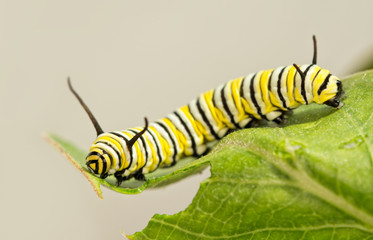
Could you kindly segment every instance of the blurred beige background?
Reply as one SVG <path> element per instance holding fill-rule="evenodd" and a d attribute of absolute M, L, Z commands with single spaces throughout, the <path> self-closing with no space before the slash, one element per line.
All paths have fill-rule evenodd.
<path fill-rule="evenodd" d="M 217 0 L 195 1 L 111 1 L 81 0 L 49 1 L 45 0 L 25 1 L 8 1 L 0 0 L 0 127 L 1 131 L 0 186 L 0 239 L 123 239 L 119 230 L 131 234 L 144 228 L 153 214 L 158 213 L 173 214 L 186 208 L 197 191 L 201 180 L 209 176 L 208 170 L 202 174 L 194 176 L 162 189 L 147 191 L 139 195 L 122 195 L 103 188 L 104 200 L 98 199 L 88 182 L 68 161 L 41 138 L 42 132 L 53 131 L 73 141 L 84 149 L 88 149 L 95 136 L 95 132 L 86 115 L 68 90 L 66 82 L 67 75 L 71 77 L 75 87 L 91 108 L 105 130 L 118 130 L 132 126 L 142 125 L 144 115 L 154 121 L 187 102 L 201 93 L 233 78 L 263 69 L 296 63 L 301 64 L 310 63 L 312 56 L 312 33 L 317 35 L 319 46 L 318 63 L 340 77 L 347 75 L 366 57 L 366 53 L 373 45 L 372 17 L 373 1 L 223 1 Z"/>

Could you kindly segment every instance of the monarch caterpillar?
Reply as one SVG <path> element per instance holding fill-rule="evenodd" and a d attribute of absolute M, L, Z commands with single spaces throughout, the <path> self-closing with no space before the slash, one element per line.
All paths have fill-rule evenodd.
<path fill-rule="evenodd" d="M 263 119 L 279 123 L 283 122 L 285 113 L 303 104 L 309 104 L 314 102 L 331 106 L 338 109 L 344 105 L 340 100 L 344 94 L 341 81 L 327 70 L 316 65 L 317 51 L 317 45 L 315 36 L 313 36 L 313 44 L 314 50 L 312 64 L 299 66 L 295 64 L 250 74 L 230 81 L 223 85 L 202 94 L 196 99 L 163 118 L 149 124 L 145 117 L 145 127 L 130 128 L 122 131 L 104 132 L 87 106 L 73 88 L 69 78 L 67 83 L 71 91 L 76 97 L 89 116 L 97 132 L 97 137 L 90 149 L 86 159 L 86 164 L 89 170 L 103 179 L 110 175 L 114 175 L 117 180 L 118 187 L 123 181 L 133 178 L 140 180 L 145 180 L 144 174 L 154 171 L 159 167 L 165 167 L 173 165 L 183 156 L 198 155 L 203 155 L 207 151 L 206 143 L 223 137 L 231 130 L 250 127 L 254 120 Z"/>

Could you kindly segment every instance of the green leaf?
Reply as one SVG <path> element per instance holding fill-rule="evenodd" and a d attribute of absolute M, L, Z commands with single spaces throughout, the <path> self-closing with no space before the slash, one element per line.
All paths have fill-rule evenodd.
<path fill-rule="evenodd" d="M 86 178 L 89 181 L 99 198 L 103 198 L 101 189 L 101 185 L 123 194 L 139 194 L 147 188 L 164 186 L 165 185 L 170 184 L 182 178 L 203 170 L 207 166 L 207 161 L 202 159 L 196 160 L 191 157 L 180 160 L 175 166 L 158 170 L 154 172 L 146 175 L 147 180 L 145 182 L 132 179 L 123 183 L 118 187 L 116 185 L 116 180 L 113 176 L 102 179 L 90 173 L 85 164 L 85 159 L 87 152 L 82 150 L 69 141 L 53 133 L 49 133 L 44 135 L 45 140 L 48 142 L 63 154 Z"/>
<path fill-rule="evenodd" d="M 89 173 L 85 167 L 84 159 L 86 154 L 70 143 L 53 134 L 46 136 L 47 140 L 63 152 L 87 178 L 101 198 L 100 184 L 122 193 L 138 193 L 149 187 L 165 184 L 183 177 L 211 164 L 211 176 L 202 183 L 198 193 L 189 207 L 180 213 L 173 215 L 155 215 L 144 230 L 128 237 L 132 239 L 311 239 L 373 239 L 373 173 L 372 169 L 373 155 L 373 71 L 367 71 L 344 79 L 343 84 L 347 97 L 344 108 L 337 110 L 326 106 L 314 105 L 300 107 L 290 116 L 286 125 L 281 127 L 269 123 L 272 128 L 253 128 L 232 133 L 221 141 L 209 155 L 195 161 L 183 160 L 172 169 L 161 169 L 149 176 L 146 183 L 132 181 L 129 186 L 114 187 L 113 179 L 103 180 Z"/>
<path fill-rule="evenodd" d="M 373 70 L 343 79 L 343 84 L 347 97 L 343 109 L 335 110 L 326 106 L 305 106 L 296 111 L 289 119 L 287 126 L 282 128 L 253 128 L 236 132 L 223 139 L 211 153 L 199 161 L 209 162 L 211 166 L 211 176 L 202 183 L 196 196 L 188 208 L 174 215 L 155 215 L 144 230 L 128 237 L 132 239 L 373 239 L 373 103 Z"/>

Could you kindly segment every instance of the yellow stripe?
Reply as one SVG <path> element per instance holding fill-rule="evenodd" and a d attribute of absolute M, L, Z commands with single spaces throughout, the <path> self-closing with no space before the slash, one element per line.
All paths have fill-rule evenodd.
<path fill-rule="evenodd" d="M 276 90 L 274 91 L 273 92 L 270 88 L 269 96 L 270 94 L 270 100 L 274 106 L 283 110 L 287 110 L 287 109 L 283 107 L 283 104 L 280 98 L 279 98 L 277 86 L 278 86 L 278 81 L 281 81 L 281 79 L 277 79 L 275 80 Z M 276 73 L 276 77 L 279 78 L 279 73 Z M 287 74 L 286 73 L 286 71 L 284 70 L 283 74 Z M 281 87 L 285 87 L 285 85 L 283 86 L 279 86 Z M 272 89 L 274 88 L 272 84 Z M 285 75 L 282 75 L 282 76 L 283 77 Z M 273 77 L 272 78 L 273 80 Z"/>
<path fill-rule="evenodd" d="M 217 115 L 218 115 L 222 122 L 224 122 L 225 125 L 232 129 L 236 128 L 235 127 L 232 123 L 230 119 L 225 113 L 225 112 L 221 110 L 218 108 L 216 108 Z M 233 101 L 231 93 L 227 95 L 225 91 L 223 91 L 224 96 L 226 101 L 227 101 L 227 105 L 229 106 L 229 102 Z M 231 87 L 232 81 L 228 81 L 225 87 L 221 89 L 226 89 L 231 90 Z M 217 93 L 220 94 L 221 94 L 221 92 Z M 224 108 L 223 105 L 222 107 Z"/>
<path fill-rule="evenodd" d="M 312 84 L 312 82 L 315 77 L 315 76 L 319 71 L 320 70 L 322 69 L 318 66 L 316 65 L 311 69 L 313 69 L 310 77 L 310 84 Z"/>
<path fill-rule="evenodd" d="M 247 101 L 246 99 L 242 98 L 241 97 L 241 101 L 243 105 L 246 112 L 252 115 L 257 119 L 261 119 L 260 115 L 258 115 L 255 111 L 254 113 L 253 107 L 251 101 Z"/>
<path fill-rule="evenodd" d="M 138 142 L 137 140 L 133 146 L 134 148 L 135 146 L 135 150 L 137 154 L 137 164 L 133 170 L 132 169 L 131 173 L 139 169 L 143 166 L 144 166 L 145 160 L 144 162 L 144 157 L 139 146 L 139 139 Z M 131 139 L 134 135 L 133 133 L 121 132 L 126 135 Z M 127 167 L 129 164 L 128 162 L 128 164 Z"/>
<path fill-rule="evenodd" d="M 150 144 L 148 144 L 152 154 L 150 159 L 151 163 L 149 166 L 149 172 L 151 172 L 155 170 L 157 166 L 159 161 L 161 160 L 159 159 L 158 158 L 157 152 L 154 145 L 152 145 L 148 138 L 145 135 L 146 141 Z"/>
<path fill-rule="evenodd" d="M 273 105 L 283 110 L 288 110 L 282 106 L 282 102 L 280 102 L 280 100 L 277 96 L 276 98 L 277 92 L 276 95 L 271 91 L 269 92 L 271 103 L 272 101 Z"/>
<path fill-rule="evenodd" d="M 320 98 L 320 102 L 323 103 L 329 100 L 335 96 L 338 90 L 338 87 L 336 83 L 336 80 L 332 80 L 332 76 L 329 80 L 329 82 L 327 88 L 323 91 L 321 93 Z"/>
<path fill-rule="evenodd" d="M 112 145 L 115 145 L 119 151 L 123 160 L 124 153 L 121 145 L 113 138 L 106 135 L 104 135 L 100 137 L 93 143 L 95 144 L 99 141 L 107 142 L 108 143 Z M 117 164 L 118 159 L 117 159 L 113 156 L 112 155 L 113 161 L 113 162 L 111 166 L 115 167 Z M 109 151 L 108 154 L 110 154 Z M 124 158 L 125 160 L 125 157 Z"/>
<path fill-rule="evenodd" d="M 94 151 L 97 152 L 103 156 L 106 160 L 106 166 L 107 164 L 106 172 L 107 172 L 112 168 L 110 167 L 114 165 L 112 163 L 110 160 L 109 156 L 106 154 L 104 154 L 103 150 L 94 143 L 91 147 L 89 151 L 90 152 Z M 102 172 L 103 168 L 103 160 L 98 157 L 99 156 L 94 155 L 87 157 L 86 161 L 93 160 L 98 160 L 98 164 L 97 165 L 98 169 L 98 173 L 100 174 L 104 173 Z"/>
<path fill-rule="evenodd" d="M 163 155 L 164 159 L 159 159 L 159 161 L 162 161 L 161 164 L 166 161 L 167 161 L 167 164 L 170 164 L 172 161 L 168 159 L 171 154 L 170 150 L 171 148 L 171 147 L 167 141 L 163 138 L 153 126 L 148 127 L 156 134 L 156 138 L 157 138 L 161 145 L 161 147 L 160 145 Z"/>
<path fill-rule="evenodd" d="M 103 155 L 106 161 L 106 169 L 105 173 L 109 171 L 112 165 L 113 167 L 113 164 L 111 162 L 110 157 L 106 154 L 104 155 Z M 103 173 L 102 169 L 101 171 L 100 169 L 100 173 Z M 103 169 L 103 164 L 102 163 L 102 167 Z M 101 162 L 103 161 L 98 161 Z"/>
<path fill-rule="evenodd" d="M 97 165 L 98 167 L 98 173 L 101 174 L 103 173 L 103 161 L 101 160 L 99 160 Z"/>
<path fill-rule="evenodd" d="M 313 89 L 314 101 L 317 103 L 322 103 L 327 100 L 325 99 L 327 98 L 321 97 L 321 99 L 317 92 L 320 87 L 326 78 L 329 74 L 330 73 L 329 70 L 323 69 L 321 69 L 319 73 L 313 83 Z"/>
<path fill-rule="evenodd" d="M 273 106 L 269 98 L 269 91 L 268 87 L 269 77 L 270 75 L 273 71 L 273 69 L 269 69 L 271 70 L 267 70 L 262 73 L 260 81 L 260 85 L 263 98 L 263 101 L 265 105 L 265 109 L 263 112 L 264 115 L 273 111 L 277 110 L 277 108 Z"/>
<path fill-rule="evenodd" d="M 97 164 L 91 164 L 93 163 L 89 164 L 89 167 L 94 171 L 96 171 Z"/>
<path fill-rule="evenodd" d="M 301 103 L 302 104 L 306 104 L 306 101 L 304 100 L 302 95 L 301 94 L 301 90 L 302 86 L 301 85 L 302 81 L 301 77 L 298 72 L 297 75 L 296 79 L 301 79 L 301 81 L 297 81 L 295 82 L 296 86 L 296 88 L 294 90 L 294 96 L 296 101 Z M 298 67 L 300 67 L 299 65 Z M 300 84 L 298 84 L 299 82 Z"/>
<path fill-rule="evenodd" d="M 151 144 L 148 137 L 144 134 L 145 135 L 141 135 L 146 139 L 144 139 L 145 143 L 145 145 L 148 145 L 151 151 L 151 157 L 147 160 L 151 162 L 148 168 L 149 170 L 147 171 L 151 172 L 157 168 L 159 160 L 160 162 L 161 160 L 162 159 L 158 159 L 158 157 L 157 153 L 155 149 L 155 146 Z M 147 155 L 143 155 L 144 163 L 144 167 L 147 163 L 144 161 L 146 161 L 145 156 Z M 134 128 L 140 131 L 144 128 Z M 144 151 L 148 151 L 149 150 L 145 147 L 144 146 Z M 149 153 L 148 156 L 149 158 Z M 159 137 L 158 138 L 159 140 Z"/>
<path fill-rule="evenodd" d="M 244 108 L 246 113 L 250 114 L 255 117 L 255 118 L 260 119 L 260 117 L 255 111 L 255 109 L 252 102 L 251 103 L 251 99 L 247 100 L 246 101 L 245 94 L 245 90 L 246 92 L 249 88 L 245 87 L 248 89 L 244 89 L 244 97 L 243 95 L 240 99 L 242 104 Z M 246 76 L 246 80 L 244 81 L 251 81 L 251 77 L 249 80 Z M 244 84 L 243 78 L 240 84 Z M 241 89 L 241 86 L 240 87 Z"/>
<path fill-rule="evenodd" d="M 291 66 L 289 70 L 288 71 L 287 80 L 286 78 L 287 88 L 287 96 L 284 96 L 284 98 L 288 97 L 287 98 L 289 102 L 289 106 L 287 107 L 294 108 L 301 104 L 296 102 L 293 95 L 294 85 L 294 76 L 296 72 L 296 70 L 294 66 Z"/>
<path fill-rule="evenodd" d="M 158 160 L 157 150 L 156 152 L 155 146 L 152 141 L 151 142 L 145 133 L 143 136 L 145 141 L 145 145 L 149 146 L 151 153 L 151 154 L 150 158 L 148 153 L 148 162 L 150 162 L 150 163 L 147 168 L 148 168 L 148 172 L 145 173 L 148 173 L 154 171 L 157 167 L 158 163 L 160 160 L 159 158 Z M 155 140 L 154 139 L 154 144 L 156 144 Z M 137 128 L 135 128 L 141 130 L 143 129 Z M 147 151 L 147 148 L 145 148 L 145 151 Z M 147 162 L 146 166 L 148 164 Z"/>
<path fill-rule="evenodd" d="M 301 92 L 301 85 L 299 85 L 297 84 L 295 89 L 294 90 L 294 96 L 296 100 L 297 101 L 301 103 L 302 104 L 306 104 L 306 103 L 302 96 L 300 90 Z"/>
<path fill-rule="evenodd" d="M 243 79 L 243 76 L 232 81 L 232 85 L 231 87 L 234 103 L 239 113 L 237 117 L 238 119 L 238 121 L 240 121 L 247 118 L 248 116 L 244 110 L 244 109 L 241 102 L 240 91 L 240 86 Z"/>
<path fill-rule="evenodd" d="M 184 114 L 187 118 L 191 124 L 194 130 L 194 131 L 197 135 L 199 139 L 199 142 L 203 142 L 204 138 L 204 134 L 205 136 L 207 133 L 207 131 L 205 127 L 200 123 L 192 117 L 190 113 L 187 105 L 184 106 L 179 109 L 184 113 Z"/>
<path fill-rule="evenodd" d="M 217 110 L 218 110 L 213 104 L 213 98 L 214 90 L 211 90 L 203 94 L 203 97 L 209 109 L 211 114 L 215 121 L 215 123 L 211 125 L 217 125 L 218 128 L 221 129 L 225 127 L 225 126 L 223 123 Z"/>
<path fill-rule="evenodd" d="M 180 149 L 180 153 L 183 153 L 184 151 L 185 145 L 187 145 L 186 138 L 175 126 L 168 118 L 163 118 L 162 120 L 164 121 L 171 130 L 173 132 L 177 139 L 176 138 L 179 147 Z"/>

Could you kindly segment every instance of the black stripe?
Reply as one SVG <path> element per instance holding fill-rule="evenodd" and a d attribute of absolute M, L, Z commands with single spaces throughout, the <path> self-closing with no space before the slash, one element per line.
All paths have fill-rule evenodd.
<path fill-rule="evenodd" d="M 244 82 L 246 79 L 246 77 L 245 77 L 241 80 L 240 93 L 240 97 L 246 100 L 247 100 L 244 95 Z M 252 118 L 256 118 L 254 116 L 247 112 L 244 106 L 243 107 L 243 103 L 242 106 L 245 112 L 248 116 L 248 117 Z"/>
<path fill-rule="evenodd" d="M 101 157 L 102 155 L 99 153 L 95 151 L 91 151 L 91 153 L 90 151 L 86 158 L 90 157 L 88 156 L 94 156 L 92 155 L 97 156 Z"/>
<path fill-rule="evenodd" d="M 234 117 L 228 106 L 227 101 L 225 97 L 225 88 L 226 88 L 228 84 L 225 84 L 223 88 L 222 87 L 220 94 L 221 92 L 221 97 L 224 109 L 227 113 L 230 119 L 230 122 L 234 125 L 236 129 L 241 127 L 235 122 Z M 232 99 L 233 102 L 234 100 L 232 94 L 232 87 L 230 87 L 230 92 Z M 233 104 L 234 106 L 234 103 Z"/>
<path fill-rule="evenodd" d="M 254 105 L 257 110 L 257 113 L 263 118 L 265 118 L 262 113 L 255 96 L 254 81 L 254 80 L 257 75 L 257 73 L 251 78 L 250 83 L 250 96 L 252 101 Z"/>
<path fill-rule="evenodd" d="M 103 170 L 101 174 L 102 175 L 106 172 L 107 166 L 107 162 L 104 156 L 102 154 L 101 158 L 103 162 Z M 104 149 L 100 149 L 104 152 L 103 153 L 109 156 L 111 163 L 113 163 L 111 155 L 107 153 Z"/>
<path fill-rule="evenodd" d="M 233 103 L 234 106 L 238 113 L 239 113 L 239 110 L 237 106 L 234 98 L 233 88 L 232 86 L 233 82 L 231 85 L 230 91 Z M 241 99 L 237 100 L 239 101 L 237 104 L 240 104 L 242 109 L 243 109 L 245 113 L 246 113 L 244 109 L 244 107 L 241 101 Z M 241 128 L 238 122 L 233 124 L 235 125 L 237 129 L 241 129 Z M 242 80 L 241 78 L 241 80 L 240 83 Z"/>
<path fill-rule="evenodd" d="M 272 103 L 270 95 L 271 89 L 271 83 L 274 70 L 272 70 L 269 77 L 268 84 L 268 90 L 267 88 L 268 92 L 268 98 L 270 103 L 273 107 L 277 107 Z"/>
<path fill-rule="evenodd" d="M 219 109 L 221 112 L 221 110 L 217 105 L 215 99 L 216 95 L 215 95 L 217 91 L 217 89 L 215 89 L 213 90 L 212 101 L 213 107 Z M 216 134 L 213 134 L 215 138 L 218 139 L 220 139 L 220 137 Z M 222 121 L 221 121 L 227 128 L 228 126 L 228 125 Z M 215 136 L 216 135 L 216 138 Z"/>
<path fill-rule="evenodd" d="M 90 160 L 86 162 L 86 164 L 87 166 L 92 164 L 93 162 L 95 165 L 95 170 L 92 169 L 95 174 L 99 174 L 98 171 L 98 160 Z"/>
<path fill-rule="evenodd" d="M 277 92 L 280 99 L 283 105 L 283 108 L 287 108 L 288 109 L 287 105 L 286 107 L 286 102 L 281 92 L 282 87 L 281 84 L 281 80 L 283 73 L 286 68 L 287 67 L 282 67 L 284 68 L 280 71 L 277 83 Z"/>
<path fill-rule="evenodd" d="M 203 120 L 208 127 L 211 133 L 215 138 L 215 139 L 219 139 L 219 137 L 214 130 L 211 124 L 208 120 L 203 110 L 202 109 L 201 104 L 200 106 L 199 97 L 196 102 L 196 105 L 199 112 L 202 117 Z M 192 114 L 191 111 L 190 113 Z M 215 91 L 214 92 L 215 94 Z M 188 107 L 189 109 L 189 106 Z"/>
<path fill-rule="evenodd" d="M 122 162 L 121 155 L 115 148 L 116 147 L 114 147 L 110 144 L 106 142 L 100 141 L 96 142 L 97 143 L 101 143 L 108 146 L 115 151 L 118 157 L 118 162 L 119 160 L 118 167 L 120 167 Z M 113 140 L 117 141 L 114 139 L 113 139 Z M 111 159 L 112 161 L 112 158 Z"/>
<path fill-rule="evenodd" d="M 323 83 L 321 85 L 317 92 L 318 94 L 319 96 L 323 90 L 326 89 L 327 85 L 328 85 L 329 79 L 331 75 L 332 74 L 328 74 L 328 75 L 325 79 Z"/>
<path fill-rule="evenodd" d="M 264 70 L 259 77 L 258 80 L 258 82 L 259 90 L 262 102 L 265 104 L 264 99 L 264 94 L 261 88 L 261 83 L 262 77 L 264 73 Z M 263 115 L 261 112 L 263 118 L 267 120 L 268 120 L 266 116 L 267 115 Z"/>
<path fill-rule="evenodd" d="M 321 71 L 321 67 L 318 72 L 316 74 L 312 80 L 312 90 L 314 87 L 314 81 L 320 72 Z"/>
<path fill-rule="evenodd" d="M 242 78 L 244 79 L 241 80 L 240 93 L 240 97 L 244 98 L 244 89 L 243 89 L 245 78 L 246 80 L 246 76 Z"/>
<path fill-rule="evenodd" d="M 289 90 L 287 81 L 288 81 L 290 70 L 292 68 L 289 68 L 288 72 L 287 70 L 287 74 L 285 78 L 285 82 L 286 96 L 289 101 L 289 105 L 290 104 L 290 99 L 288 95 Z M 293 109 L 289 106 L 286 108 L 290 110 Z M 294 94 L 294 87 L 293 89 L 293 96 Z"/>
<path fill-rule="evenodd" d="M 132 150 L 133 149 L 129 150 L 130 155 L 130 159 L 129 164 L 126 168 L 122 169 L 121 172 L 125 172 L 123 171 L 126 170 L 132 165 L 133 159 Z M 125 138 L 125 137 L 118 133 L 114 132 L 109 132 L 109 133 L 119 137 L 120 138 L 122 138 L 127 144 L 127 140 L 128 142 L 129 140 Z M 125 151 L 124 148 L 123 151 Z"/>
<path fill-rule="evenodd" d="M 271 85 L 272 77 L 274 70 L 272 70 L 269 77 L 268 86 L 268 91 L 271 92 Z"/>
<path fill-rule="evenodd" d="M 113 146 L 112 149 L 116 151 L 119 157 L 119 168 L 122 164 L 122 162 L 123 160 L 120 153 L 117 152 Z M 112 137 L 110 137 L 113 141 L 117 142 L 121 147 L 123 145 L 116 139 Z M 117 135 L 113 133 L 115 132 L 109 132 L 109 134 L 112 134 Z M 122 138 L 124 137 L 118 136 Z M 107 144 L 107 145 L 111 146 L 108 144 Z M 126 140 L 125 142 L 127 142 Z"/>
<path fill-rule="evenodd" d="M 307 76 L 307 74 L 310 69 L 314 64 L 312 64 L 308 66 L 304 72 L 304 74 L 305 78 L 303 80 L 302 78 L 301 90 L 301 94 L 303 98 L 307 105 L 308 103 L 305 87 L 305 80 L 307 79 L 305 79 Z"/>
<path fill-rule="evenodd" d="M 140 139 L 139 137 L 141 143 L 143 146 L 145 153 L 145 160 L 144 167 L 147 164 L 149 156 L 146 146 L 144 138 L 143 140 L 144 135 L 142 135 L 141 137 L 140 135 Z M 141 131 L 136 132 L 135 130 L 131 129 L 126 129 L 129 131 L 135 134 L 135 135 L 139 132 Z"/>
<path fill-rule="evenodd" d="M 158 121 L 154 124 L 157 124 L 165 130 L 165 131 L 168 135 L 171 140 L 172 144 L 173 144 L 174 152 L 173 157 L 172 155 L 173 163 L 171 164 L 175 164 L 176 162 L 177 149 L 175 141 L 172 136 L 168 129 L 162 122 Z"/>
<path fill-rule="evenodd" d="M 90 152 L 87 156 L 87 158 L 90 156 L 98 156 L 103 162 L 103 170 L 107 170 L 106 169 L 106 160 L 103 155 L 102 155 L 99 153 L 95 151 Z M 86 163 L 87 165 L 93 162 L 93 163 L 95 162 L 96 163 L 96 167 L 95 167 L 96 169 L 94 171 L 95 174 L 99 174 L 98 169 L 99 171 L 98 160 L 91 160 Z M 100 147 L 100 151 L 101 149 L 105 154 L 106 152 L 102 149 Z M 101 172 L 103 173 L 105 171 Z"/>
<path fill-rule="evenodd" d="M 102 148 L 100 148 L 105 154 L 109 155 L 109 157 L 112 164 L 113 162 L 113 157 L 111 156 L 112 155 L 107 152 Z M 98 141 L 95 143 L 100 143 L 108 146 L 111 147 L 110 145 L 102 141 Z"/>
<path fill-rule="evenodd" d="M 179 120 L 185 129 L 188 134 L 189 137 L 191 141 L 192 148 L 194 152 L 195 155 L 197 153 L 196 148 L 196 144 L 190 129 L 189 129 L 187 125 L 183 120 L 179 114 L 175 111 L 174 113 L 175 115 Z"/>
<path fill-rule="evenodd" d="M 305 77 L 306 75 L 312 66 L 314 66 L 314 64 L 312 64 L 308 66 L 304 72 Z"/>
<path fill-rule="evenodd" d="M 157 169 L 158 167 L 162 161 L 163 160 L 165 159 L 162 159 L 160 147 L 157 142 L 156 140 L 157 136 L 154 136 L 152 132 L 153 131 L 148 131 L 148 132 L 151 136 L 152 137 L 157 150 L 158 160 Z"/>

